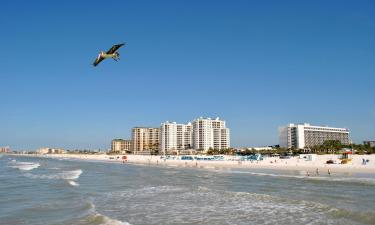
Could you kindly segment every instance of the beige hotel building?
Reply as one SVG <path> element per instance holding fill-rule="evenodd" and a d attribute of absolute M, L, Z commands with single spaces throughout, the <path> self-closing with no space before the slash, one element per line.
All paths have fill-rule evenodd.
<path fill-rule="evenodd" d="M 132 151 L 132 142 L 131 140 L 117 139 L 113 139 L 111 143 L 111 153 L 123 154 L 128 152 Z"/>
<path fill-rule="evenodd" d="M 132 149 L 134 154 L 140 154 L 150 152 L 153 150 L 155 150 L 159 149 L 160 140 L 159 139 L 160 132 L 160 128 L 142 127 L 134 127 L 132 130 L 132 144 L 133 148 Z"/>

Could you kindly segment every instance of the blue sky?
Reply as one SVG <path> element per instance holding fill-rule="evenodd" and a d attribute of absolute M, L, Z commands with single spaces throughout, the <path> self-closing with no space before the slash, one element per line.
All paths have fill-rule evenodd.
<path fill-rule="evenodd" d="M 132 126 L 158 126 L 164 121 L 188 122 L 199 116 L 224 118 L 231 129 L 232 146 L 253 146 L 278 144 L 278 127 L 290 123 L 308 122 L 315 125 L 326 125 L 351 128 L 351 138 L 358 143 L 366 139 L 375 139 L 375 1 L 165 1 L 59 1 L 15 1 L 0 2 L 0 43 L 2 55 L 0 62 L 0 146 L 9 145 L 14 149 L 34 149 L 44 146 L 70 148 L 108 148 L 112 138 L 129 138 Z M 90 65 L 100 50 L 106 50 L 112 45 L 123 41 L 129 43 L 121 51 L 121 61 L 117 63 L 111 60 L 105 61 L 95 68 Z"/>

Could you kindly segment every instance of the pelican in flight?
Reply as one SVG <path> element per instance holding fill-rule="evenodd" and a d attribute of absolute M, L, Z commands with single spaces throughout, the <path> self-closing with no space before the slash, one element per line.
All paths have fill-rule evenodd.
<path fill-rule="evenodd" d="M 100 62 L 107 58 L 111 58 L 117 61 L 121 58 L 119 58 L 120 55 L 118 51 L 117 50 L 121 47 L 125 45 L 125 43 L 121 43 L 121 44 L 114 45 L 106 52 L 101 51 L 96 59 L 93 64 L 93 66 L 97 66 Z"/>

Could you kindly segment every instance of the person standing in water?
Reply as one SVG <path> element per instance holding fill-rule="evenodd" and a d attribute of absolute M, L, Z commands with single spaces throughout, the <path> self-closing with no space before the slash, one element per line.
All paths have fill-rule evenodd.
<path fill-rule="evenodd" d="M 331 173 L 331 172 L 329 168 L 328 170 L 328 174 L 330 177 Z"/>

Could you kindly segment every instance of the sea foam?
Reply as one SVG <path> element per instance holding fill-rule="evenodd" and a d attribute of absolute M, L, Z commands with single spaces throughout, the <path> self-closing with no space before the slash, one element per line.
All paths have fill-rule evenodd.
<path fill-rule="evenodd" d="M 113 219 L 104 215 L 103 215 L 99 213 L 98 213 L 94 215 L 95 220 L 99 222 L 102 225 L 130 225 L 129 223 L 120 221 L 120 220 Z"/>
<path fill-rule="evenodd" d="M 20 170 L 25 171 L 29 171 L 39 167 L 41 165 L 38 163 L 24 162 L 20 162 L 12 161 L 12 165 L 10 167 L 19 169 Z"/>
<path fill-rule="evenodd" d="M 85 218 L 81 220 L 86 224 L 86 222 L 90 223 L 91 224 L 110 225 L 132 225 L 129 223 L 114 219 L 104 215 L 96 211 L 96 207 L 94 203 L 90 202 L 88 211 L 89 215 Z"/>
<path fill-rule="evenodd" d="M 80 169 L 77 170 L 67 171 L 60 172 L 62 173 L 52 174 L 44 174 L 40 175 L 34 174 L 27 173 L 29 174 L 25 174 L 25 176 L 31 178 L 48 179 L 57 179 L 70 180 L 74 180 L 78 179 L 81 174 L 82 174 L 82 170 Z"/>
<path fill-rule="evenodd" d="M 70 180 L 67 182 L 72 186 L 79 186 L 79 184 L 77 182 Z"/>

